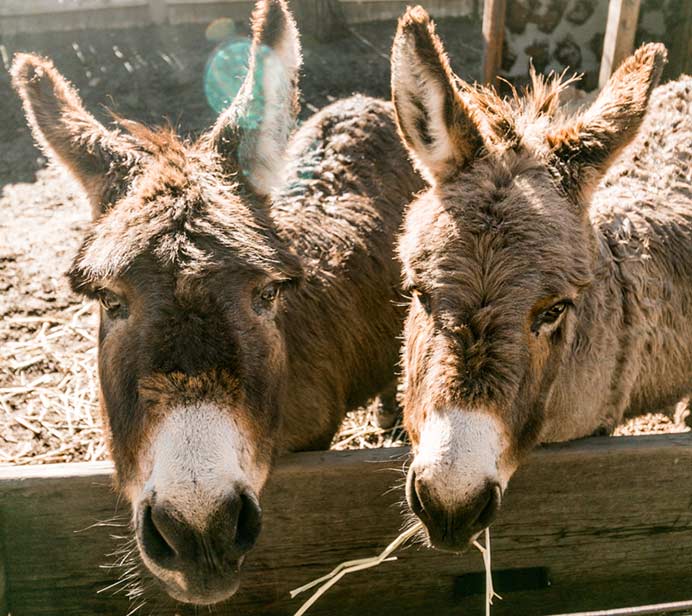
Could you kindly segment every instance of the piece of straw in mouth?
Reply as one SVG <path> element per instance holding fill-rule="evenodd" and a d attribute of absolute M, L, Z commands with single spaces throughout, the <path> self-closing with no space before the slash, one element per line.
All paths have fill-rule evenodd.
<path fill-rule="evenodd" d="M 486 527 L 484 532 L 485 538 L 485 546 L 482 546 L 476 539 L 473 544 L 481 553 L 483 558 L 485 571 L 485 610 L 486 616 L 490 616 L 491 606 L 495 597 L 502 600 L 502 597 L 494 591 L 491 566 L 491 555 L 490 532 L 489 527 Z"/>
<path fill-rule="evenodd" d="M 292 598 L 318 585 L 320 586 L 303 604 L 293 616 L 303 616 L 320 597 L 343 577 L 348 574 L 377 566 L 384 562 L 396 560 L 396 556 L 391 556 L 399 547 L 424 528 L 422 522 L 419 522 L 403 532 L 393 541 L 377 556 L 347 561 L 340 564 L 330 573 L 289 592 Z M 490 616 L 490 606 L 495 597 L 502 599 L 498 594 L 494 592 L 491 572 L 490 539 L 489 528 L 485 529 L 485 547 L 476 541 L 472 544 L 482 553 L 486 575 L 486 616 Z"/>

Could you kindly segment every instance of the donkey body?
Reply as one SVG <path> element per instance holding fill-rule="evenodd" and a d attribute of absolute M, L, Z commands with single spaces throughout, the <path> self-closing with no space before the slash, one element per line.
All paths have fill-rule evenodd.
<path fill-rule="evenodd" d="M 655 89 L 638 136 L 608 173 L 593 196 L 590 217 L 599 246 L 596 268 L 601 271 L 585 298 L 592 301 L 591 307 L 584 306 L 577 320 L 585 324 L 582 337 L 590 342 L 590 350 L 581 357 L 576 353 L 569 356 L 571 363 L 564 372 L 575 372 L 580 365 L 600 365 L 604 377 L 599 385 L 582 377 L 582 383 L 571 382 L 566 373 L 564 383 L 556 384 L 553 404 L 565 404 L 565 435 L 545 433 L 545 440 L 567 439 L 592 433 L 595 429 L 609 432 L 625 418 L 673 405 L 692 390 L 692 77 L 684 77 Z M 569 418 L 581 414 L 587 423 L 582 427 L 569 427 Z"/>
<path fill-rule="evenodd" d="M 16 58 L 12 76 L 38 143 L 81 182 L 92 203 L 94 222 L 68 273 L 74 289 L 100 301 L 99 368 L 102 406 L 120 486 L 132 504 L 134 526 L 141 560 L 174 598 L 199 605 L 221 601 L 237 590 L 240 566 L 262 528 L 259 497 L 278 452 L 327 446 L 345 412 L 383 390 L 394 378 L 401 321 L 399 270 L 393 258 L 393 243 L 405 205 L 422 185 L 397 137 L 391 104 L 362 97 L 341 101 L 317 114 L 290 138 L 296 108 L 300 49 L 295 25 L 282 0 L 261 0 L 253 17 L 253 44 L 248 75 L 235 101 L 211 130 L 194 143 L 184 142 L 168 130 L 152 130 L 121 119 L 119 129 L 106 129 L 84 110 L 76 92 L 45 59 L 27 55 Z"/>
<path fill-rule="evenodd" d="M 432 187 L 409 206 L 400 245 L 406 285 L 414 295 L 405 327 L 405 422 L 412 438 L 415 457 L 408 475 L 407 500 L 426 526 L 432 545 L 459 550 L 492 521 L 510 476 L 537 443 L 571 439 L 610 430 L 625 417 L 668 405 L 692 390 L 692 196 L 690 190 L 692 151 L 692 80 L 688 77 L 658 89 L 639 137 L 612 168 L 612 164 L 636 136 L 665 61 L 665 48 L 654 44 L 644 46 L 618 69 L 594 103 L 575 117 L 562 114 L 558 102 L 564 83 L 534 77 L 532 91 L 502 100 L 491 90 L 456 82 L 427 14 L 421 8 L 410 9 L 400 22 L 392 57 L 392 90 L 401 136 Z"/>
<path fill-rule="evenodd" d="M 397 343 L 404 315 L 401 307 L 400 274 L 394 258 L 395 240 L 407 200 L 424 185 L 406 158 L 396 132 L 391 103 L 360 96 L 333 103 L 301 127 L 288 147 L 289 173 L 286 182 L 276 195 L 271 213 L 278 234 L 302 260 L 303 279 L 299 288 L 286 298 L 286 319 L 283 325 L 289 359 L 287 377 L 292 389 L 284 408 L 284 450 L 327 448 L 346 411 L 361 405 L 393 382 L 399 351 Z"/>

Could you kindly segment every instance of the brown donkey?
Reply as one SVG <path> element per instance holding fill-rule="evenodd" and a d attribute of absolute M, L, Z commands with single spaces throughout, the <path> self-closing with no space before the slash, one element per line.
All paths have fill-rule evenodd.
<path fill-rule="evenodd" d="M 578 116 L 566 117 L 559 112 L 560 79 L 547 83 L 535 76 L 532 90 L 503 101 L 493 91 L 456 81 L 427 14 L 419 7 L 409 10 L 400 22 L 391 57 L 393 98 L 401 137 L 432 186 L 408 210 L 399 247 L 406 285 L 413 295 L 405 330 L 405 422 L 413 442 L 414 459 L 407 480 L 408 504 L 426 525 L 432 545 L 460 550 L 493 519 L 510 476 L 535 444 L 576 438 L 611 429 L 625 417 L 673 403 L 692 390 L 692 79 L 685 77 L 656 91 L 652 107 L 638 140 L 599 186 L 612 161 L 637 134 L 667 56 L 663 45 L 648 43 L 622 64 L 595 102 Z"/>
<path fill-rule="evenodd" d="M 141 560 L 175 599 L 203 605 L 228 598 L 238 588 L 238 568 L 258 537 L 261 521 L 259 498 L 275 457 L 281 451 L 327 447 L 346 410 L 362 404 L 392 381 L 398 358 L 398 339 L 404 314 L 400 304 L 400 271 L 392 252 L 404 207 L 423 185 L 398 138 L 390 103 L 359 97 L 343 100 L 318 113 L 291 138 L 298 100 L 297 80 L 301 58 L 297 31 L 283 0 L 262 0 L 253 15 L 253 43 L 249 74 L 237 98 L 209 132 L 193 143 L 180 140 L 169 130 L 151 130 L 124 120 L 117 129 L 106 129 L 84 110 L 75 91 L 46 59 L 28 55 L 17 56 L 11 73 L 35 137 L 44 150 L 76 176 L 91 200 L 94 221 L 68 273 L 75 290 L 100 301 L 99 362 L 101 398 L 120 487 L 130 501 Z"/>

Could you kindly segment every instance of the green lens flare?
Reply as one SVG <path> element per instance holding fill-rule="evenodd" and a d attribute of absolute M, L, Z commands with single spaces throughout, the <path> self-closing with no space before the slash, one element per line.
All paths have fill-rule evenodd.
<path fill-rule="evenodd" d="M 247 74 L 251 41 L 247 39 L 232 39 L 221 44 L 215 49 L 207 63 L 204 78 L 204 92 L 209 105 L 218 113 L 226 109 L 236 96 Z"/>

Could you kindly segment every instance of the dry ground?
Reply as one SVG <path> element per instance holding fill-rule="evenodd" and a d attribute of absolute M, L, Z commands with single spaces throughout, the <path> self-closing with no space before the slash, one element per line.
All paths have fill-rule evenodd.
<path fill-rule="evenodd" d="M 89 222 L 87 206 L 73 184 L 59 171 L 45 166 L 46 161 L 34 147 L 16 98 L 8 86 L 7 59 L 16 51 L 36 51 L 51 56 L 60 70 L 80 89 L 89 109 L 104 120 L 104 103 L 124 116 L 156 124 L 167 116 L 186 133 L 197 133 L 211 123 L 215 115 L 203 98 L 201 77 L 206 59 L 214 47 L 201 26 L 174 27 L 7 37 L 0 42 L 0 57 L 6 65 L 0 69 L 0 246 L 0 461 L 20 464 L 96 460 L 107 457 L 97 406 L 95 335 L 96 317 L 92 306 L 71 293 L 63 275 Z M 395 28 L 392 22 L 359 25 L 350 37 L 332 44 L 306 43 L 303 88 L 303 117 L 335 98 L 357 91 L 383 97 L 388 96 L 389 70 L 388 53 Z M 333 443 L 335 448 L 392 446 L 405 442 L 401 425 L 385 432 L 373 425 L 373 406 L 350 415 Z M 463 19 L 445 19 L 439 25 L 457 69 L 480 66 L 480 25 Z M 683 422 L 674 423 L 657 414 L 623 426 L 621 434 L 685 430 Z M 465 78 L 476 79 L 475 71 L 459 70 Z"/>

